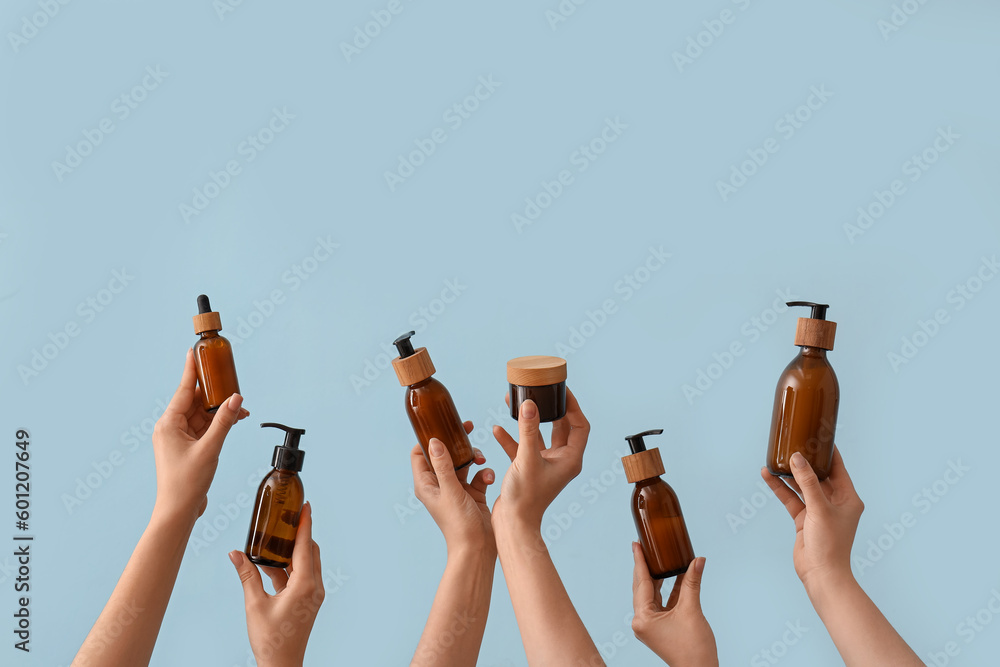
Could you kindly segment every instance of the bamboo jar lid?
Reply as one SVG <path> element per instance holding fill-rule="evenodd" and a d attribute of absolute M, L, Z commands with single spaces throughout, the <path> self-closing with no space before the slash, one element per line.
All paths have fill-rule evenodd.
<path fill-rule="evenodd" d="M 544 386 L 556 384 L 566 381 L 567 375 L 567 367 L 566 360 L 552 356 L 525 356 L 512 359 L 507 362 L 507 379 L 511 384 L 523 386 Z"/>
<path fill-rule="evenodd" d="M 217 331 L 222 329 L 221 320 L 219 313 L 215 311 L 201 314 L 193 316 L 194 329 L 196 334 L 200 334 L 206 331 Z"/>
<path fill-rule="evenodd" d="M 634 483 L 663 475 L 665 471 L 658 448 L 655 448 L 622 457 L 622 462 L 628 483 Z"/>
<path fill-rule="evenodd" d="M 422 381 L 432 376 L 436 370 L 425 347 L 420 347 L 415 350 L 414 354 L 405 358 L 395 358 L 392 363 L 401 386 L 409 386 Z"/>
<path fill-rule="evenodd" d="M 810 318 L 798 318 L 798 321 L 794 345 L 799 346 L 815 347 L 827 350 L 833 350 L 837 323 L 832 321 Z"/>

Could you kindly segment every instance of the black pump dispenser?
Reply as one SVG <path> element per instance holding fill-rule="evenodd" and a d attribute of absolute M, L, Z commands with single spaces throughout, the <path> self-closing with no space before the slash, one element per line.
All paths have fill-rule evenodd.
<path fill-rule="evenodd" d="M 811 307 L 810 319 L 826 320 L 826 312 L 830 305 L 826 304 L 820 304 L 804 301 L 795 301 L 791 302 L 786 302 L 786 305 L 790 307 L 800 306 Z"/>
<path fill-rule="evenodd" d="M 652 435 L 658 435 L 663 433 L 663 429 L 655 429 L 642 432 L 625 438 L 628 443 L 633 454 L 637 454 L 646 451 L 646 447 L 643 440 L 644 437 Z"/>
<path fill-rule="evenodd" d="M 415 352 L 410 339 L 415 333 L 415 331 L 410 331 L 398 337 L 393 343 L 396 347 L 399 353 L 399 358 L 404 359 L 413 355 Z"/>
<path fill-rule="evenodd" d="M 299 438 L 307 432 L 303 429 L 293 428 L 277 423 L 262 423 L 261 427 L 271 427 L 284 430 L 286 434 L 283 445 L 275 447 L 272 459 L 272 466 L 277 469 L 290 470 L 296 472 L 301 471 L 303 466 L 304 452 L 299 449 Z"/>
<path fill-rule="evenodd" d="M 212 312 L 208 296 L 203 294 L 197 297 L 197 301 L 198 309 L 199 314 L 204 314 Z"/>

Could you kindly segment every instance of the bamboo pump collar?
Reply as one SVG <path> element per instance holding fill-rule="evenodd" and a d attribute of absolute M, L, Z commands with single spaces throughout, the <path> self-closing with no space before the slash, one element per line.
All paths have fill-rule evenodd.
<path fill-rule="evenodd" d="M 411 330 L 394 341 L 400 356 L 392 361 L 393 366 L 401 386 L 410 386 L 425 380 L 433 375 L 436 370 L 425 347 L 414 349 L 410 338 L 416 333 Z"/>
<path fill-rule="evenodd" d="M 812 302 L 797 301 L 785 303 L 788 306 L 806 306 L 811 308 L 810 318 L 798 318 L 794 345 L 804 347 L 813 347 L 828 350 L 833 350 L 837 324 L 838 323 L 826 320 L 826 312 L 829 306 L 825 304 L 817 304 Z"/>
<path fill-rule="evenodd" d="M 644 443 L 643 438 L 650 435 L 658 435 L 663 433 L 662 429 L 645 431 L 632 436 L 625 437 L 633 454 L 621 458 L 626 477 L 629 483 L 635 483 L 663 475 L 665 471 L 658 448 L 647 450 Z"/>

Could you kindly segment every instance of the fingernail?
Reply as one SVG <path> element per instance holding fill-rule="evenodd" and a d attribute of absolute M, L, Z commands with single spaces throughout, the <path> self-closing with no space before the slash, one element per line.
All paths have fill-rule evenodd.
<path fill-rule="evenodd" d="M 235 550 L 228 554 L 230 559 L 234 566 L 238 567 L 241 565 L 242 557 L 241 559 L 242 554 Z"/>
<path fill-rule="evenodd" d="M 436 457 L 441 457 L 444 452 L 444 448 L 443 444 L 440 440 L 436 438 L 432 438 L 429 443 L 429 449 L 431 456 Z"/>
<path fill-rule="evenodd" d="M 696 560 L 694 565 L 696 573 L 701 574 L 705 567 L 706 562 L 706 558 L 701 557 Z"/>
<path fill-rule="evenodd" d="M 484 479 L 487 484 L 488 484 L 492 483 L 495 479 L 495 475 L 491 472 L 486 472 L 484 475 Z"/>
<path fill-rule="evenodd" d="M 805 458 L 801 453 L 796 451 L 791 457 L 791 463 L 794 467 L 802 469 L 806 467 L 807 463 Z"/>
<path fill-rule="evenodd" d="M 537 409 L 535 403 L 529 399 L 520 404 L 519 409 L 520 415 L 527 419 L 532 419 L 536 417 L 537 413 Z"/>
<path fill-rule="evenodd" d="M 231 396 L 229 400 L 229 408 L 238 414 L 243 401 L 243 397 L 237 393 Z"/>
<path fill-rule="evenodd" d="M 484 455 L 483 455 L 482 451 L 477 448 L 474 448 L 474 454 L 476 458 L 481 458 L 485 459 Z"/>

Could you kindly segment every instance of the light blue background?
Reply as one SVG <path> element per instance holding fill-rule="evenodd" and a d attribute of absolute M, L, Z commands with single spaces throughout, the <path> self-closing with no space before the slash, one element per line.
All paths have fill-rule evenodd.
<path fill-rule="evenodd" d="M 252 493 L 278 439 L 254 425 L 271 419 L 306 428 L 304 484 L 313 506 L 329 589 L 308 649 L 309 664 L 404 665 L 414 649 L 444 563 L 444 541 L 424 509 L 409 514 L 411 434 L 397 381 L 379 354 L 423 306 L 440 312 L 418 334 L 499 476 L 506 457 L 485 431 L 505 392 L 504 361 L 514 355 L 555 353 L 607 298 L 618 308 L 569 358 L 570 383 L 594 426 L 582 473 L 554 503 L 544 523 L 554 560 L 587 627 L 613 666 L 660 664 L 631 634 L 630 488 L 616 466 L 627 434 L 653 427 L 698 553 L 708 558 L 702 599 L 725 665 L 748 665 L 797 621 L 808 630 L 781 661 L 790 665 L 835 665 L 840 661 L 791 568 L 792 524 L 779 504 L 759 488 L 775 380 L 794 352 L 795 315 L 785 312 L 753 342 L 742 330 L 784 291 L 827 303 L 840 328 L 832 360 L 843 388 L 838 441 L 866 507 L 853 554 L 865 558 L 869 540 L 895 542 L 860 578 L 865 589 L 923 658 L 956 640 L 962 649 L 951 665 L 987 665 L 1000 650 L 1000 619 L 966 642 L 955 628 L 1000 589 L 996 527 L 996 334 L 1000 281 L 989 282 L 960 310 L 948 294 L 998 252 L 1000 137 L 996 122 L 1000 8 L 989 1 L 928 2 L 885 40 L 877 25 L 894 11 L 891 2 L 586 3 L 553 29 L 545 16 L 558 2 L 411 2 L 349 63 L 339 47 L 388 2 L 282 4 L 247 0 L 220 19 L 211 2 L 70 2 L 16 52 L 7 35 L 40 9 L 34 2 L 15 0 L 1 12 L 0 302 L 3 349 L 2 484 L 11 486 L 14 431 L 30 429 L 33 455 L 33 653 L 25 657 L 4 639 L 3 664 L 67 665 L 105 602 L 150 514 L 156 483 L 148 437 L 131 453 L 121 438 L 146 423 L 179 380 L 197 294 L 208 292 L 230 336 L 250 317 L 260 324 L 235 350 L 250 419 L 232 432 L 197 537 L 242 493 Z M 245 509 L 212 542 L 186 555 L 152 664 L 244 665 L 250 662 L 239 583 L 225 552 L 243 545 L 249 511 Z M 500 568 L 480 663 L 497 667 L 526 664 Z M 448 139 L 393 193 L 382 174 L 440 126 Z M 726 202 L 715 185 L 770 136 L 781 148 Z M 232 158 L 243 171 L 188 225 L 177 210 Z M 908 187 L 879 221 L 850 243 L 844 227 L 897 177 Z M 575 179 L 533 224 L 517 231 L 510 218 L 565 168 Z M 108 116 L 115 130 L 60 183 L 51 165 Z M 961 136 L 916 183 L 903 176 L 902 165 L 948 127 Z M 296 117 L 252 163 L 239 153 L 238 144 L 267 124 L 276 106 Z M 628 127 L 585 172 L 574 171 L 573 152 L 598 135 L 608 117 Z M 114 99 L 141 82 L 147 65 L 169 76 L 123 121 L 110 110 Z M 726 8 L 735 19 L 681 72 L 672 57 Z M 814 85 L 834 94 L 790 139 L 780 136 L 774 123 L 806 101 Z M 894 369 L 888 359 L 939 308 L 950 318 L 909 362 Z M 37 376 L 23 381 L 18 371 L 70 321 L 82 329 Z M 972 469 L 924 514 L 912 499 L 958 460 Z M 502 84 L 457 130 L 442 115 L 474 91 L 482 75 Z M 123 268 L 134 278 L 92 322 L 77 308 Z M 614 286 L 645 263 L 651 246 L 672 255 L 630 299 Z M 117 450 L 125 460 L 71 513 L 63 501 Z M 312 253 L 320 236 L 341 246 L 296 288 L 288 272 Z M 8 571 L 0 572 L 0 609 L 8 627 L 15 597 Z M 746 350 L 720 375 L 708 366 L 737 340 Z M 702 370 L 718 378 L 690 403 L 682 391 Z M 918 520 L 897 542 L 882 535 L 907 510 Z M 250 315 L 275 289 L 285 298 L 266 319 Z M 435 301 L 450 279 L 465 287 L 442 312 Z M 2 491 L 3 535 L 13 531 L 11 492 Z M 351 386 L 368 361 L 379 371 L 369 387 Z M 730 525 L 744 505 L 764 502 L 744 525 Z M 584 512 L 564 529 L 557 520 L 575 501 Z"/>

